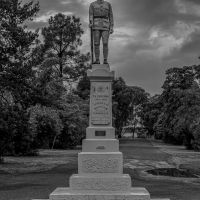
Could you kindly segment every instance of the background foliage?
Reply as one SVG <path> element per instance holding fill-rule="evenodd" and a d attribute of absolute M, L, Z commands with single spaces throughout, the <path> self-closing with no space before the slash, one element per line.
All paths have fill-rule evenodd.
<path fill-rule="evenodd" d="M 166 142 L 177 144 L 183 144 L 189 149 L 200 150 L 199 141 L 200 133 L 198 132 L 200 124 L 199 122 L 200 116 L 199 117 L 200 107 L 200 97 L 199 78 L 200 66 L 186 66 L 188 67 L 176 68 L 171 68 L 166 71 L 166 79 L 163 86 L 163 91 L 161 95 L 157 95 L 150 99 L 147 103 L 143 105 L 142 119 L 144 124 L 149 132 L 149 134 L 154 135 L 158 139 L 162 139 Z"/>
<path fill-rule="evenodd" d="M 39 40 L 39 31 L 31 32 L 25 24 L 34 18 L 39 10 L 39 3 L 32 1 L 26 3 L 16 0 L 5 1 L 1 0 L 0 9 L 0 114 L 0 159 L 4 155 L 35 155 L 38 148 L 51 148 L 55 147 L 64 148 L 68 148 L 80 143 L 81 139 L 84 137 L 88 119 L 88 101 L 77 96 L 78 90 L 75 89 L 77 84 L 84 78 L 89 67 L 89 54 L 82 54 L 77 48 L 82 45 L 81 36 L 83 32 L 79 18 L 75 16 L 66 16 L 59 13 L 54 16 L 50 17 L 48 25 L 42 29 L 42 41 Z"/>
<path fill-rule="evenodd" d="M 37 155 L 37 148 L 72 148 L 81 142 L 85 135 L 86 126 L 88 127 L 90 83 L 86 73 L 90 66 L 89 62 L 90 58 L 90 53 L 83 54 L 79 49 L 82 44 L 81 38 L 83 33 L 82 25 L 79 17 L 73 16 L 69 16 L 59 13 L 49 19 L 47 26 L 42 28 L 40 37 L 41 41 L 39 38 L 39 30 L 34 31 L 30 31 L 26 25 L 29 21 L 33 20 L 39 10 L 39 3 L 32 1 L 24 3 L 18 0 L 1 0 L 0 7 L 0 162 L 4 155 Z M 128 86 L 122 78 L 118 78 L 113 81 L 113 123 L 116 129 L 116 133 L 120 138 L 123 126 L 131 126 L 133 134 L 138 124 L 149 133 L 148 135 L 153 136 L 157 139 L 162 139 L 166 142 L 177 144 L 183 144 L 190 149 L 200 150 L 200 92 L 199 88 L 200 66 L 188 66 L 180 68 L 171 68 L 166 71 L 166 79 L 163 85 L 163 92 L 159 95 L 151 96 L 142 88 L 135 86 Z"/>

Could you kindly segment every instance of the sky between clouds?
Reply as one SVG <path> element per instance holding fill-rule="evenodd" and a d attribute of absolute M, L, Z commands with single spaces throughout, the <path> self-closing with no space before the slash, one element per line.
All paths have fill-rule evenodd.
<path fill-rule="evenodd" d="M 115 70 L 117 77 L 122 76 L 128 85 L 139 86 L 143 88 L 148 92 L 152 94 L 160 93 L 162 85 L 165 79 L 165 71 L 170 67 L 179 67 L 196 64 L 199 64 L 200 48 L 200 0 L 108 0 L 112 5 L 114 14 L 115 28 L 115 33 L 110 38 L 110 47 L 109 60 L 112 70 Z M 83 42 L 82 51 L 86 53 L 90 50 L 90 42 L 88 24 L 88 12 L 89 4 L 94 0 L 39 0 L 40 4 L 40 11 L 34 21 L 28 27 L 35 28 L 46 26 L 48 18 L 56 13 L 61 12 L 67 15 L 75 15 L 80 17 L 85 32 L 82 38 Z"/>

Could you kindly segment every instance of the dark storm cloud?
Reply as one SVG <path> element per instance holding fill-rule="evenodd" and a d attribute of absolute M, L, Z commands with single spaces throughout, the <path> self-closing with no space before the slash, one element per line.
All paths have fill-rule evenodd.
<path fill-rule="evenodd" d="M 79 16 L 83 15 L 84 12 L 82 8 L 84 7 L 78 2 L 80 1 L 74 0 L 68 0 L 70 1 L 62 0 L 39 0 L 41 10 L 40 13 L 42 14 L 48 12 L 49 10 L 53 10 L 61 12 L 72 11 L 75 13 L 81 15 Z"/>
<path fill-rule="evenodd" d="M 166 57 L 165 60 L 166 61 L 171 61 L 172 64 L 175 60 L 175 63 L 173 63 L 177 66 L 190 65 L 196 62 L 197 63 L 199 62 L 198 58 L 200 55 L 200 50 L 199 52 L 200 46 L 200 31 L 196 31 L 189 35 L 189 36 L 187 39 L 180 48 L 181 49 L 176 50 L 176 48 L 172 53 L 172 54 Z"/>
<path fill-rule="evenodd" d="M 115 25 L 115 34 L 111 36 L 110 45 L 110 58 L 111 66 L 116 70 L 116 74 L 123 77 L 130 85 L 139 85 L 143 87 L 149 92 L 154 93 L 161 91 L 161 87 L 164 80 L 164 72 L 168 67 L 177 66 L 183 66 L 185 62 L 188 65 L 197 62 L 195 58 L 199 51 L 200 45 L 200 0 L 107 0 L 112 4 L 114 13 Z M 80 17 L 86 34 L 83 37 L 83 47 L 82 51 L 86 52 L 89 51 L 89 44 L 88 15 L 88 11 L 89 3 L 93 0 L 39 0 L 41 9 L 38 16 L 34 22 L 30 24 L 30 28 L 44 27 L 49 16 L 59 12 L 62 12 L 66 14 L 73 14 Z"/>
<path fill-rule="evenodd" d="M 122 1 L 118 0 L 117 0 L 113 2 L 113 3 L 117 13 L 117 15 L 120 21 L 120 24 L 124 24 L 122 23 L 127 22 L 133 21 L 131 22 L 136 23 L 145 26 L 153 26 L 159 24 L 161 24 L 166 21 L 167 18 L 170 19 L 169 14 L 172 15 L 175 11 L 174 4 L 172 0 L 152 0 L 154 1 L 146 0 L 126 0 L 122 2 L 124 3 L 119 3 Z"/>
<path fill-rule="evenodd" d="M 179 5 L 180 1 L 183 3 L 185 1 L 183 0 L 178 1 L 174 0 L 124 0 L 122 4 L 121 2 L 120 4 L 121 0 L 115 0 L 112 4 L 116 11 L 116 19 L 118 26 L 122 26 L 122 27 L 126 24 L 127 26 L 131 26 L 132 24 L 136 24 L 142 28 L 144 32 L 148 32 L 153 27 L 158 27 L 164 31 L 173 31 L 174 27 L 174 26 L 177 22 L 178 21 L 182 21 L 186 23 L 191 23 L 199 20 L 199 16 L 195 15 L 195 13 L 182 13 L 179 9 Z M 189 0 L 185 0 L 189 2 L 191 2 Z M 191 1 L 195 2 L 195 0 Z"/>
<path fill-rule="evenodd" d="M 197 4 L 199 4 L 200 6 L 200 1 L 198 0 L 184 0 L 187 2 L 192 3 L 190 2 Z"/>
<path fill-rule="evenodd" d="M 192 33 L 188 39 L 181 48 L 180 51 L 182 53 L 186 54 L 190 54 L 199 53 L 199 57 L 200 55 L 200 32 L 196 32 Z"/>

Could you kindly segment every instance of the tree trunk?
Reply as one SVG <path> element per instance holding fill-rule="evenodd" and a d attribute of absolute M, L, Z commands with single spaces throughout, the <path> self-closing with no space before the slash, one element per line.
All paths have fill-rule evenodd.
<path fill-rule="evenodd" d="M 57 136 L 58 135 L 55 135 L 51 149 L 53 150 L 54 148 L 55 143 Z"/>
<path fill-rule="evenodd" d="M 136 138 L 134 136 L 134 135 L 136 128 L 136 126 L 135 126 L 131 128 L 132 130 L 132 139 Z"/>
<path fill-rule="evenodd" d="M 63 66 L 61 58 L 60 59 L 60 64 L 59 62 L 60 68 L 60 78 L 64 77 L 63 76 Z"/>

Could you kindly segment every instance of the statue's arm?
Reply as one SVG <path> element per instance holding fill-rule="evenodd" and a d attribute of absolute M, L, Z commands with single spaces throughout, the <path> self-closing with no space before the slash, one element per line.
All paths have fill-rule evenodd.
<path fill-rule="evenodd" d="M 93 25 L 93 17 L 94 11 L 93 6 L 94 5 L 90 4 L 89 11 L 89 24 L 92 25 Z"/>

